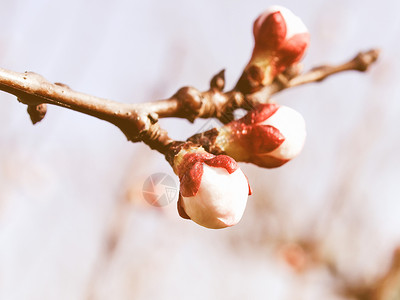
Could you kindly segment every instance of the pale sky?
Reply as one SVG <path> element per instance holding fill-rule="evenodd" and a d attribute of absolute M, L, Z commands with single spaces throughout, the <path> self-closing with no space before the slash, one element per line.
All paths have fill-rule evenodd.
<path fill-rule="evenodd" d="M 65 83 L 75 90 L 123 102 L 139 102 L 169 97 L 185 84 L 204 90 L 213 75 L 225 67 L 228 88 L 233 86 L 250 56 L 252 48 L 252 21 L 272 3 L 286 6 L 303 19 L 311 34 L 311 44 L 304 61 L 305 69 L 324 63 L 339 63 L 354 56 L 359 51 L 377 47 L 383 50 L 379 62 L 366 74 L 353 72 L 335 76 L 323 82 L 285 91 L 273 99 L 300 111 L 306 120 L 308 132 L 306 146 L 300 156 L 280 169 L 268 170 L 242 165 L 254 189 L 242 222 L 232 229 L 217 231 L 206 230 L 191 222 L 180 219 L 173 204 L 160 210 L 150 207 L 140 194 L 144 180 L 153 173 L 162 172 L 175 176 L 164 158 L 143 145 L 128 143 L 122 133 L 105 122 L 61 108 L 49 107 L 47 115 L 40 124 L 32 126 L 24 106 L 4 92 L 0 96 L 0 299 L 89 299 L 88 294 L 95 294 L 95 299 L 242 299 L 266 299 L 292 299 L 289 290 L 310 300 L 329 295 L 336 300 L 332 288 L 334 280 L 325 269 L 311 269 L 301 280 L 273 255 L 277 241 L 292 242 L 308 237 L 319 239 L 323 245 L 324 255 L 331 257 L 346 280 L 359 280 L 363 277 L 372 278 L 386 266 L 395 245 L 400 246 L 400 193 L 397 182 L 399 177 L 400 79 L 400 20 L 398 16 L 400 1 L 318 1 L 314 0 L 273 2 L 228 0 L 218 1 L 130 1 L 124 0 L 102 1 L 0 0 L 0 67 L 17 71 L 35 71 L 51 81 Z M 103 267 L 102 250 L 114 216 L 123 219 L 120 243 L 114 256 Z M 201 119 L 190 125 L 187 120 L 161 120 L 174 138 L 183 139 L 197 132 L 207 122 Z M 336 201 L 342 204 L 332 220 L 326 219 Z M 132 202 L 122 213 L 116 207 L 125 198 Z"/>

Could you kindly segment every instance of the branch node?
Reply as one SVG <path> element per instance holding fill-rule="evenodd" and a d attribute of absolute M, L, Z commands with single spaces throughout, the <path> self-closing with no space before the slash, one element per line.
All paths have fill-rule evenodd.
<path fill-rule="evenodd" d="M 223 106 L 220 110 L 219 114 L 217 116 L 220 121 L 224 124 L 226 124 L 234 120 L 234 111 L 238 108 L 242 108 L 246 109 L 247 105 L 245 105 L 245 99 L 242 93 L 234 90 L 230 92 L 225 94 L 227 99 L 226 103 Z"/>
<path fill-rule="evenodd" d="M 353 60 L 356 64 L 356 69 L 359 71 L 363 72 L 367 70 L 370 66 L 373 63 L 377 60 L 380 54 L 380 49 L 374 49 L 364 52 L 360 52 Z"/>
<path fill-rule="evenodd" d="M 204 97 L 200 91 L 192 87 L 184 87 L 179 89 L 173 97 L 177 99 L 179 103 L 181 113 L 192 123 L 200 114 L 202 110 L 204 102 Z"/>
<path fill-rule="evenodd" d="M 152 124 L 154 124 L 158 122 L 158 114 L 154 112 L 150 112 L 148 115 L 148 117 L 150 120 Z"/>
<path fill-rule="evenodd" d="M 223 154 L 225 153 L 222 150 L 215 142 L 218 136 L 219 131 L 215 128 L 212 129 L 198 134 L 196 134 L 186 140 L 189 142 L 193 142 L 192 143 L 201 145 L 205 150 L 216 155 Z"/>
<path fill-rule="evenodd" d="M 34 125 L 39 122 L 45 117 L 47 110 L 47 105 L 44 103 L 36 105 L 28 105 L 27 110 L 33 125 Z"/>
<path fill-rule="evenodd" d="M 215 89 L 221 92 L 224 90 L 225 86 L 225 69 L 223 69 L 213 77 L 210 83 L 210 89 Z"/>

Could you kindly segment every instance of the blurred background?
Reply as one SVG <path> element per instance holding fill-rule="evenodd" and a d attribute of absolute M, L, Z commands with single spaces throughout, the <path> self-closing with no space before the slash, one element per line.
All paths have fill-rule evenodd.
<path fill-rule="evenodd" d="M 233 86 L 247 62 L 252 50 L 252 22 L 264 10 L 275 3 L 286 6 L 303 19 L 311 34 L 311 44 L 304 61 L 305 70 L 326 63 L 339 63 L 351 58 L 359 51 L 376 47 L 382 50 L 380 60 L 366 73 L 349 72 L 333 76 L 325 81 L 285 91 L 274 97 L 275 101 L 293 107 L 304 115 L 308 128 L 308 136 L 302 155 L 279 169 L 269 170 L 242 164 L 253 188 L 244 217 L 236 227 L 222 230 L 210 230 L 178 217 L 176 203 L 160 208 L 149 205 L 142 196 L 143 182 L 154 173 L 163 172 L 178 180 L 163 157 L 143 144 L 130 144 L 118 129 L 101 120 L 49 105 L 47 115 L 41 123 L 32 126 L 25 107 L 9 94 L 0 92 L 0 299 L 303 299 L 400 299 L 400 295 L 384 298 L 386 291 L 400 286 L 393 274 L 399 274 L 400 267 L 393 263 L 395 249 L 400 246 L 400 193 L 399 189 L 400 117 L 400 20 L 398 16 L 400 2 L 387 0 L 293 1 L 184 0 L 156 1 L 0 0 L 0 67 L 20 72 L 35 71 L 51 81 L 65 83 L 75 90 L 118 101 L 132 103 L 169 97 L 182 86 L 189 84 L 205 91 L 212 76 L 225 67 L 228 89 Z M 193 125 L 184 120 L 167 119 L 161 122 L 173 138 L 184 139 L 209 125 L 208 120 L 197 120 Z"/>

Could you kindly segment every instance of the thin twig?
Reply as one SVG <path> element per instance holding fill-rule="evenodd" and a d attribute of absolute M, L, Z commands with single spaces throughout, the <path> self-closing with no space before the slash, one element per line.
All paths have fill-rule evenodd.
<path fill-rule="evenodd" d="M 274 94 L 286 89 L 314 82 L 320 82 L 334 74 L 346 71 L 359 71 L 364 72 L 378 59 L 380 52 L 378 49 L 373 49 L 368 51 L 358 53 L 352 60 L 338 65 L 325 65 L 314 68 L 307 72 L 294 77 L 287 81 L 277 80 L 270 85 L 265 87 L 261 90 L 253 94 L 248 96 L 247 100 L 254 104 L 264 102 Z"/>

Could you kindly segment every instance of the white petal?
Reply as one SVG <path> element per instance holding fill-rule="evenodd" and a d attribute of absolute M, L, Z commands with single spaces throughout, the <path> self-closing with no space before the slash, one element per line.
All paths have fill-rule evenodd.
<path fill-rule="evenodd" d="M 200 225 L 214 229 L 227 227 L 237 224 L 240 220 L 244 212 L 246 206 L 248 195 L 248 181 L 240 168 L 230 174 L 223 168 L 216 168 L 203 164 L 204 171 L 198 193 L 193 197 L 183 197 L 183 206 L 185 211 L 192 220 Z"/>
<path fill-rule="evenodd" d="M 286 160 L 291 159 L 298 155 L 301 151 L 304 145 L 306 134 L 305 121 L 301 114 L 289 107 L 285 106 L 280 106 L 280 108 L 269 118 L 262 123 L 264 125 L 270 125 L 278 129 L 286 139 L 277 149 L 267 154 L 277 158 Z"/>

